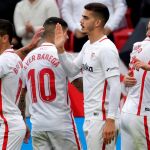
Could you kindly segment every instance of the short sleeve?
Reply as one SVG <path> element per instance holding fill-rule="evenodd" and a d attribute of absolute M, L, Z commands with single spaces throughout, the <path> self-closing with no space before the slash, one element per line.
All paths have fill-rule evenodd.
<path fill-rule="evenodd" d="M 108 78 L 113 76 L 120 75 L 119 66 L 119 56 L 117 52 L 115 50 L 111 49 L 105 49 L 107 48 L 103 49 L 102 49 L 100 54 L 100 58 L 102 59 L 100 59 L 102 67 L 105 73 L 105 77 Z"/>
<path fill-rule="evenodd" d="M 9 66 L 9 62 L 8 58 L 2 55 L 0 57 L 0 78 L 1 78 L 7 74 L 11 71 L 11 67 Z"/>

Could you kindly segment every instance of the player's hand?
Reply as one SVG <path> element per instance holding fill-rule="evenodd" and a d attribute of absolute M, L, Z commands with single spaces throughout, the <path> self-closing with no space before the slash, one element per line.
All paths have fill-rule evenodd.
<path fill-rule="evenodd" d="M 26 133 L 24 139 L 24 143 L 26 143 L 27 144 L 30 137 L 30 130 L 28 126 L 26 124 Z"/>
<path fill-rule="evenodd" d="M 115 124 L 115 120 L 107 118 L 103 129 L 103 134 L 102 135 L 104 144 L 110 144 L 112 141 L 113 140 L 115 139 L 116 131 Z"/>
<path fill-rule="evenodd" d="M 64 50 L 64 45 L 68 37 L 67 35 L 67 31 L 65 32 L 63 32 L 62 26 L 58 23 L 56 24 L 55 33 L 55 45 L 58 51 L 58 53 L 62 53 L 66 50 Z"/>
<path fill-rule="evenodd" d="M 134 64 L 134 68 L 139 71 L 140 68 L 144 70 L 150 71 L 150 65 L 146 63 L 141 61 L 142 60 L 136 59 L 136 62 Z"/>
<path fill-rule="evenodd" d="M 132 71 L 130 71 L 129 70 L 128 75 L 124 76 L 124 78 L 123 83 L 124 83 L 126 87 L 130 87 L 134 86 L 137 82 L 133 75 Z"/>
<path fill-rule="evenodd" d="M 29 45 L 27 45 L 28 49 L 31 50 L 37 47 L 40 40 L 41 40 L 41 36 L 44 31 L 44 28 L 42 27 L 38 29 L 35 33 Z"/>

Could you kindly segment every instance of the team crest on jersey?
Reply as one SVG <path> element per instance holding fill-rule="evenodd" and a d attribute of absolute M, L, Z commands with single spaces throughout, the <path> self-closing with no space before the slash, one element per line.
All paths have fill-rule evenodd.
<path fill-rule="evenodd" d="M 91 54 L 91 58 L 94 58 L 95 57 L 95 53 L 93 51 Z"/>
<path fill-rule="evenodd" d="M 134 50 L 138 52 L 139 54 L 142 50 L 142 46 L 140 45 L 138 45 L 134 47 Z"/>

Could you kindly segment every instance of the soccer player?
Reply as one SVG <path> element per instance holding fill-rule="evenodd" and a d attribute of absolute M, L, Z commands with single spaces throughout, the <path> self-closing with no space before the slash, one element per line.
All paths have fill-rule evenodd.
<path fill-rule="evenodd" d="M 11 47 L 11 42 L 13 34 L 13 26 L 9 21 L 0 19 L 0 149 L 4 150 L 8 149 L 9 150 L 20 150 L 21 148 L 22 143 L 25 136 L 26 130 L 26 126 L 20 111 L 17 105 L 18 105 L 19 101 L 19 97 L 22 85 L 21 75 L 22 67 L 23 67 L 22 62 L 20 58 Z"/>
<path fill-rule="evenodd" d="M 54 33 L 56 24 L 59 23 L 63 26 L 63 32 L 67 32 L 67 26 L 66 22 L 59 18 L 52 17 L 45 20 L 44 26 L 45 32 L 43 33 L 43 37 L 44 43 L 38 48 L 29 53 L 25 58 L 23 62 L 23 76 L 26 84 L 28 96 L 30 101 L 29 111 L 31 115 L 32 131 L 32 142 L 34 150 L 49 150 L 53 149 L 60 150 L 76 150 L 80 149 L 80 145 L 78 139 L 71 111 L 68 98 L 67 89 L 68 82 L 67 75 L 62 67 L 58 58 L 57 50 L 54 44 Z M 25 88 L 23 94 L 21 95 L 25 95 Z"/>
<path fill-rule="evenodd" d="M 123 150 L 131 149 L 129 150 L 149 150 L 150 148 L 149 134 L 150 128 L 150 94 L 149 90 L 150 84 L 150 72 L 146 71 L 149 70 L 149 66 L 145 63 L 150 64 L 150 34 L 150 21 L 148 24 L 147 36 L 145 40 L 141 42 L 136 42 L 133 47 L 133 50 L 131 54 L 130 63 L 130 71 L 132 74 L 130 73 L 130 76 L 126 77 L 124 82 L 129 88 L 127 98 L 124 106 L 123 107 L 121 117 L 121 137 L 122 141 L 121 148 Z"/>
<path fill-rule="evenodd" d="M 106 6 L 100 3 L 89 3 L 84 7 L 85 9 L 83 13 L 81 21 L 82 31 L 83 32 L 88 35 L 89 41 L 86 42 L 78 56 L 72 61 L 67 58 L 63 45 L 65 41 L 65 35 L 62 31 L 61 25 L 57 24 L 55 32 L 55 43 L 58 50 L 60 60 L 66 72 L 70 75 L 74 75 L 78 73 L 82 69 L 83 73 L 84 103 L 85 115 L 84 130 L 86 138 L 88 150 L 102 150 L 106 149 L 113 150 L 115 146 L 115 142 L 116 130 L 117 128 L 115 124 L 117 119 L 117 115 L 120 97 L 121 86 L 120 82 L 119 59 L 118 52 L 115 46 L 107 37 L 104 33 L 104 26 L 107 21 L 109 17 L 109 12 Z"/>

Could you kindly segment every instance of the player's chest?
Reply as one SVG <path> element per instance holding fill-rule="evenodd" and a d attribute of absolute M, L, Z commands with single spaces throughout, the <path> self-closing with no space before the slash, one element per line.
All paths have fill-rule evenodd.
<path fill-rule="evenodd" d="M 84 53 L 83 59 L 83 63 L 82 66 L 83 70 L 86 70 L 94 72 L 96 70 L 100 68 L 100 59 L 98 49 L 97 51 L 94 49 L 87 49 Z"/>

